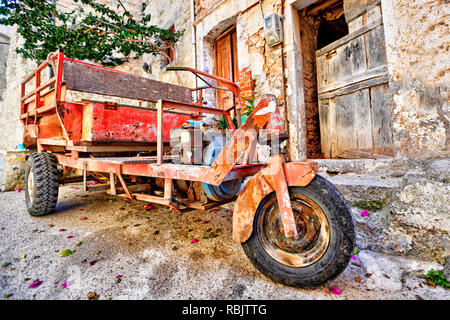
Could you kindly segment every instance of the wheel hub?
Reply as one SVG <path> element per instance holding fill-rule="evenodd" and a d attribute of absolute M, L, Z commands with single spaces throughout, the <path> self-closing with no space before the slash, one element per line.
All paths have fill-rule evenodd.
<path fill-rule="evenodd" d="M 260 225 L 258 229 L 258 236 L 266 252 L 274 259 L 283 264 L 294 267 L 304 267 L 312 264 L 319 260 L 327 250 L 330 236 L 328 222 L 323 211 L 315 202 L 308 198 L 299 194 L 291 195 L 291 202 L 298 233 L 298 237 L 285 237 L 283 225 L 276 200 L 266 203 L 264 213 L 259 216 L 258 223 Z"/>

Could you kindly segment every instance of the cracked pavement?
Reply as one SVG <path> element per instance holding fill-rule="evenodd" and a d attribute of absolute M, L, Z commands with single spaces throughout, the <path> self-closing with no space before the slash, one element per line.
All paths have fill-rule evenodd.
<path fill-rule="evenodd" d="M 146 210 L 146 203 L 134 200 L 129 203 L 120 197 L 109 196 L 103 192 L 84 193 L 79 185 L 72 184 L 60 187 L 59 201 L 55 213 L 44 217 L 31 217 L 26 211 L 24 192 L 0 192 L 1 229 L 0 258 L 0 299 L 87 299 L 90 292 L 95 292 L 100 299 L 269 299 L 292 299 L 309 300 L 334 299 L 450 299 L 449 290 L 426 285 L 422 276 L 431 269 L 443 269 L 437 264 L 379 254 L 362 249 L 342 275 L 328 284 L 343 291 L 340 295 L 330 294 L 324 287 L 313 290 L 293 288 L 274 283 L 256 270 L 246 257 L 240 245 L 232 241 L 231 234 L 232 210 L 222 207 L 205 212 L 195 211 L 178 214 L 162 206 L 151 204 L 152 210 Z M 64 249 L 75 251 L 70 256 L 64 257 L 59 256 Z M 43 283 L 35 288 L 29 288 L 30 283 L 38 279 Z M 72 284 L 61 290 L 64 281 Z M 216 237 L 205 237 L 216 232 Z M 199 239 L 195 244 L 192 239 Z"/>

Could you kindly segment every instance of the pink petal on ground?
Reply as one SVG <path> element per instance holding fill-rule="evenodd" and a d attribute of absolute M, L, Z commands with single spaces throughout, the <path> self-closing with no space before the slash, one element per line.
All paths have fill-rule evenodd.
<path fill-rule="evenodd" d="M 118 275 L 114 278 L 119 279 L 123 277 L 123 276 L 119 274 L 120 275 Z"/>
<path fill-rule="evenodd" d="M 42 283 L 42 281 L 38 280 L 37 280 L 33 282 L 29 285 L 28 289 L 29 288 L 35 288 L 41 285 Z"/>
<path fill-rule="evenodd" d="M 357 256 L 356 255 L 352 255 L 352 259 L 355 260 L 357 260 Z"/>
<path fill-rule="evenodd" d="M 146 205 L 145 209 L 147 210 L 151 210 L 152 208 L 152 206 L 148 204 L 149 205 Z"/>
<path fill-rule="evenodd" d="M 81 217 L 83 218 L 80 218 L 80 220 L 87 220 L 89 218 L 85 217 Z"/>
<path fill-rule="evenodd" d="M 71 283 L 73 282 L 68 281 L 64 281 L 60 286 L 61 289 L 63 289 L 73 284 Z"/>
<path fill-rule="evenodd" d="M 200 241 L 197 239 L 193 239 L 192 238 L 191 243 L 196 243 Z"/>
<path fill-rule="evenodd" d="M 74 237 L 75 236 L 69 235 L 71 236 L 67 236 L 67 239 L 70 239 Z"/>
<path fill-rule="evenodd" d="M 62 228 L 60 229 L 58 230 L 60 231 L 66 231 L 66 229 Z"/>
<path fill-rule="evenodd" d="M 18 189 L 18 190 L 13 191 L 16 193 L 19 193 L 23 190 Z"/>
<path fill-rule="evenodd" d="M 369 215 L 369 212 L 367 210 L 363 210 L 362 212 L 361 210 L 361 216 L 363 216 L 364 217 Z"/>
<path fill-rule="evenodd" d="M 332 286 L 331 287 L 331 293 L 336 295 L 340 295 L 342 292 L 339 288 Z"/>
<path fill-rule="evenodd" d="M 89 261 L 88 266 L 91 266 L 95 265 L 98 261 L 99 260 L 95 260 L 90 262 Z"/>

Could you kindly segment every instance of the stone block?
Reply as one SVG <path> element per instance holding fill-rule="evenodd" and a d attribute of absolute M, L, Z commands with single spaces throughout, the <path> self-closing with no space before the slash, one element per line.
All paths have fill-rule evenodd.
<path fill-rule="evenodd" d="M 29 151 L 0 151 L 0 191 L 11 191 L 20 189 L 21 191 L 25 186 L 24 181 L 26 161 Z"/>
<path fill-rule="evenodd" d="M 400 223 L 410 225 L 421 229 L 432 230 L 448 233 L 450 232 L 450 221 L 449 217 L 450 199 L 450 186 L 447 184 L 430 180 L 416 179 L 415 181 L 411 181 L 400 190 L 398 192 L 393 199 L 392 208 L 393 213 L 392 218 Z"/>

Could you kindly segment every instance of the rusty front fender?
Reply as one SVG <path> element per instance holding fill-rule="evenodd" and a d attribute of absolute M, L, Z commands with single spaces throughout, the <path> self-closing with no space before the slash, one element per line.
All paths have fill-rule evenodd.
<path fill-rule="evenodd" d="M 251 235 L 253 228 L 253 219 L 259 204 L 265 196 L 275 190 L 274 173 L 269 160 L 269 166 L 256 174 L 248 181 L 243 190 L 236 201 L 233 216 L 233 240 L 237 242 L 245 242 Z M 317 173 L 317 165 L 314 161 L 305 160 L 303 161 L 289 162 L 283 163 L 284 173 L 286 180 L 287 186 L 306 186 L 313 180 Z"/>

